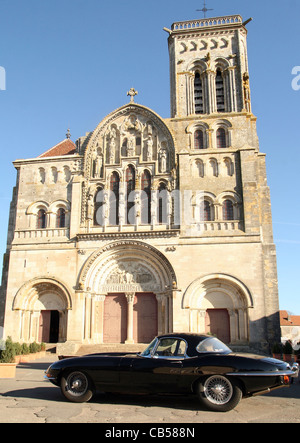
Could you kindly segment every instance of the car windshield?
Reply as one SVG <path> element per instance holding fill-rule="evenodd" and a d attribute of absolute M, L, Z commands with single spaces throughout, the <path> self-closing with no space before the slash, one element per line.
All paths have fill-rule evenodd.
<path fill-rule="evenodd" d="M 232 352 L 230 348 L 229 348 L 222 342 L 213 336 L 212 338 L 207 338 L 202 341 L 198 344 L 196 348 L 197 352 L 202 353 L 230 353 Z"/>
<path fill-rule="evenodd" d="M 144 357 L 147 357 L 151 355 L 151 352 L 155 346 L 157 342 L 157 338 L 155 338 L 150 344 L 140 355 Z"/>

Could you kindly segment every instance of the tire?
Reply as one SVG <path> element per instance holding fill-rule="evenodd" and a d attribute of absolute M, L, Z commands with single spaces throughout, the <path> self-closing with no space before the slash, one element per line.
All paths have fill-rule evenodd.
<path fill-rule="evenodd" d="M 235 408 L 239 403 L 242 398 L 242 391 L 239 386 L 224 376 L 218 375 L 214 375 L 207 378 L 198 385 L 198 395 L 201 402 L 206 408 L 212 411 L 219 412 L 227 412 Z"/>
<path fill-rule="evenodd" d="M 61 391 L 64 396 L 70 401 L 78 403 L 88 402 L 92 397 L 94 393 L 90 379 L 87 375 L 80 371 L 75 371 L 64 374 L 61 379 Z"/>

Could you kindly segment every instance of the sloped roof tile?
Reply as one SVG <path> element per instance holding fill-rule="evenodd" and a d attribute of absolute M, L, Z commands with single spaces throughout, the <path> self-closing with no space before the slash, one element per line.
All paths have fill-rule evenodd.
<path fill-rule="evenodd" d="M 53 157 L 58 156 L 71 155 L 75 154 L 76 150 L 76 146 L 74 142 L 69 139 L 66 139 L 61 142 L 48 150 L 39 156 L 38 158 L 42 158 Z"/>

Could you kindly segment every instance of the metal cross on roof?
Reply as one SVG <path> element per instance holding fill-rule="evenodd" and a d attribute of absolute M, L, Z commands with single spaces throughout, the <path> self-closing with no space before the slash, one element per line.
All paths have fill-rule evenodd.
<path fill-rule="evenodd" d="M 213 9 L 207 9 L 206 6 L 206 0 L 204 0 L 204 7 L 202 9 L 198 9 L 196 10 L 204 13 L 204 18 L 206 18 L 206 12 L 215 10 Z"/>

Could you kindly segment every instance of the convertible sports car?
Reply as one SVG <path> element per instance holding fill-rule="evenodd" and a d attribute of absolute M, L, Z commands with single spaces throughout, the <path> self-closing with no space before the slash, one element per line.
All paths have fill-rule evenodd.
<path fill-rule="evenodd" d="M 279 360 L 255 355 L 233 353 L 227 346 L 215 337 L 196 334 L 176 333 L 156 337 L 143 353 L 137 354 L 126 354 L 116 353 L 87 355 L 82 357 L 64 358 L 52 364 L 45 372 L 45 378 L 61 388 L 62 394 L 69 400 L 76 402 L 84 402 L 89 401 L 97 389 L 105 392 L 150 393 L 170 393 L 195 394 L 208 409 L 215 411 L 225 412 L 235 408 L 242 398 L 264 393 L 283 386 L 289 386 L 293 377 L 298 377 L 299 369 L 297 365 L 292 366 Z"/>

